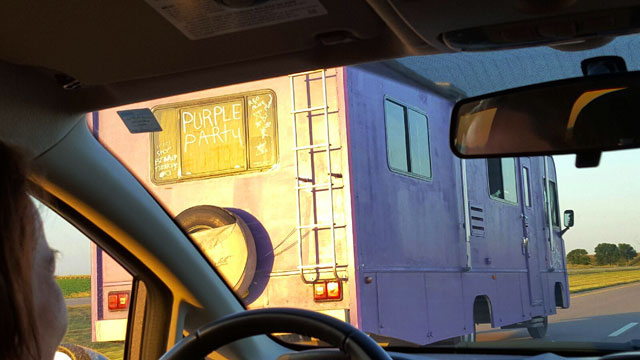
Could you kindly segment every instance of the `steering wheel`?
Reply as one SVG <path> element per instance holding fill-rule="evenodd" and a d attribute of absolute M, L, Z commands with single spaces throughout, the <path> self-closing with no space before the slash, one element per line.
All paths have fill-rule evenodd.
<path fill-rule="evenodd" d="M 284 332 L 316 337 L 338 348 L 355 359 L 388 360 L 392 359 L 377 343 L 363 332 L 344 322 L 326 315 L 315 312 L 300 309 L 280 308 L 265 308 L 267 309 L 250 310 L 232 314 L 221 318 L 204 326 L 180 341 L 159 359 L 164 360 L 201 359 L 207 355 L 225 345 L 240 339 L 256 335 Z"/>

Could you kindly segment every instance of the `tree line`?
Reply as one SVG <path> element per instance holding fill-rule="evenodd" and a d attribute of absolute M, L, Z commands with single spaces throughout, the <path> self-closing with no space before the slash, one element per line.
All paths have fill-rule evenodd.
<path fill-rule="evenodd" d="M 622 243 L 617 245 L 609 243 L 600 243 L 595 248 L 595 265 L 626 265 L 638 255 L 635 249 L 631 245 Z M 575 249 L 567 254 L 567 261 L 569 264 L 580 265 L 592 265 L 592 258 L 590 257 L 585 249 Z"/>

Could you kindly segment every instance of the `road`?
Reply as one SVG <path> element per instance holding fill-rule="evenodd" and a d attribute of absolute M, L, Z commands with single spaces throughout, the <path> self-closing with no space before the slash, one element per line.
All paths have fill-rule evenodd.
<path fill-rule="evenodd" d="M 624 285 L 571 295 L 570 309 L 559 309 L 557 314 L 549 317 L 549 325 L 545 341 L 577 341 L 600 342 L 625 342 L 635 339 L 640 339 L 640 283 Z M 477 341 L 518 340 L 524 340 L 531 339 L 526 329 L 505 330 L 491 329 L 485 325 L 480 325 L 477 330 Z"/>
<path fill-rule="evenodd" d="M 65 299 L 65 302 L 67 306 L 72 306 L 87 305 L 91 303 L 91 298 L 89 297 L 82 297 L 78 298 L 71 298 Z"/>

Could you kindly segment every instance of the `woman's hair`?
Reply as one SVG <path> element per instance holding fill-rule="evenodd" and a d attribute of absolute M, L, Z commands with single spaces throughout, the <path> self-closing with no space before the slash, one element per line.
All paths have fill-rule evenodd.
<path fill-rule="evenodd" d="M 28 194 L 29 183 L 26 177 L 26 162 L 21 153 L 4 144 L 0 143 L 0 162 L 3 168 L 0 174 L 0 317 L 0 359 L 14 359 L 39 358 L 39 351 L 33 302 L 31 277 L 33 260 L 36 243 L 36 226 L 35 207 Z"/>

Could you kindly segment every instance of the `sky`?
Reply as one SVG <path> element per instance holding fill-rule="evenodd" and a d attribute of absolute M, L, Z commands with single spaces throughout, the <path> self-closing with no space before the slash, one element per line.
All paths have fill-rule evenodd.
<path fill-rule="evenodd" d="M 606 152 L 602 154 L 600 165 L 595 168 L 577 169 L 574 164 L 575 160 L 575 155 L 554 156 L 557 171 L 559 199 L 561 211 L 572 208 L 575 212 L 575 225 L 563 235 L 567 252 L 577 248 L 586 249 L 589 253 L 593 253 L 595 246 L 601 242 L 615 243 L 628 243 L 638 251 L 640 250 L 640 233 L 637 226 L 640 222 L 640 150 L 627 150 L 621 151 Z"/>
<path fill-rule="evenodd" d="M 49 246 L 59 252 L 56 261 L 55 276 L 70 275 L 83 275 L 90 274 L 90 240 L 74 227 L 54 212 L 41 203 L 37 203 L 43 221 L 45 234 Z"/>

